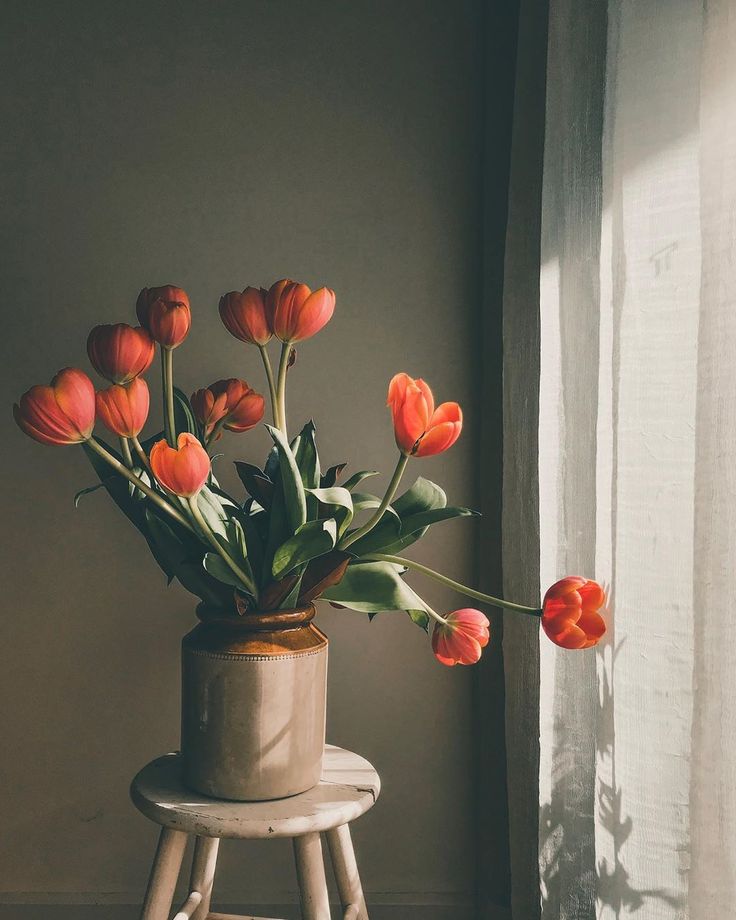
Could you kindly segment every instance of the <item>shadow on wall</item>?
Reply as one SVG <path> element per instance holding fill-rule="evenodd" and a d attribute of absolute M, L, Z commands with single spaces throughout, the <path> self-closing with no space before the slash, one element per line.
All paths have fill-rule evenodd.
<path fill-rule="evenodd" d="M 597 808 L 594 816 L 573 808 L 575 794 L 569 791 L 581 788 L 580 778 L 573 775 L 578 765 L 570 755 L 570 726 L 561 713 L 555 713 L 554 727 L 553 780 L 551 800 L 540 809 L 540 842 L 543 915 L 569 920 L 596 916 L 596 908 L 607 908 L 600 916 L 618 918 L 639 911 L 648 901 L 656 900 L 675 908 L 685 907 L 683 898 L 664 889 L 635 889 L 621 856 L 621 850 L 632 833 L 633 818 L 622 813 L 622 789 L 616 780 L 614 679 L 616 660 L 625 640 L 615 644 L 612 596 L 604 613 L 610 628 L 605 643 L 596 653 L 602 657 L 607 647 L 613 647 L 610 668 L 600 667 L 600 689 L 597 712 L 596 750 L 598 767 L 597 788 Z M 613 856 L 612 862 L 605 858 L 595 860 L 595 869 L 575 876 L 574 895 L 570 896 L 571 867 L 579 867 L 587 852 L 595 858 L 595 831 L 608 835 Z M 604 782 L 600 775 L 610 778 L 610 782 Z"/>

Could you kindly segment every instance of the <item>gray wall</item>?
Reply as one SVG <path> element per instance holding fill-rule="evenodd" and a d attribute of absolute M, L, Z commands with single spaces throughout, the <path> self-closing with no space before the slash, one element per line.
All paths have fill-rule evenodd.
<path fill-rule="evenodd" d="M 193 599 L 177 586 L 168 588 L 142 542 L 100 492 L 88 497 L 75 512 L 71 495 L 93 480 L 80 449 L 46 448 L 25 439 L 13 426 L 9 405 L 19 393 L 69 364 L 87 367 L 83 342 L 96 322 L 131 321 L 139 287 L 173 281 L 189 290 L 195 311 L 192 336 L 176 355 L 177 380 L 187 390 L 231 374 L 263 387 L 256 356 L 225 334 L 214 309 L 220 292 L 288 275 L 337 290 L 337 312 L 327 331 L 300 349 L 289 406 L 293 422 L 315 415 L 324 459 L 390 470 L 395 452 L 384 396 L 388 379 L 397 369 L 428 377 L 440 398 L 457 398 L 467 410 L 466 434 L 448 455 L 414 463 L 410 472 L 438 479 L 459 504 L 474 501 L 474 443 L 479 407 L 475 400 L 479 223 L 480 3 L 475 0 L 256 2 L 155 4 L 149 9 L 109 2 L 46 3 L 5 5 L 1 32 L 3 120 L 0 301 L 3 311 L 4 554 L 5 615 L 0 657 L 0 811 L 0 899 L 5 903 L 132 903 L 139 899 L 154 846 L 155 830 L 128 804 L 127 783 L 138 767 L 178 743 L 178 642 L 193 623 Z M 369 756 L 383 776 L 380 804 L 354 828 L 366 886 L 375 904 L 445 904 L 447 917 L 460 918 L 474 887 L 469 672 L 437 666 L 422 634 L 402 615 L 382 615 L 371 625 L 359 614 L 328 609 L 319 614 L 332 646 L 328 738 Z M 287 903 L 295 890 L 287 844 L 231 845 L 223 853 L 218 889 L 226 902 Z M 461 577 L 472 578 L 474 523 L 448 523 L 423 543 L 417 557 Z M 258 461 L 269 446 L 264 431 L 226 438 L 227 455 Z M 442 610 L 459 599 L 425 584 L 427 599 Z"/>

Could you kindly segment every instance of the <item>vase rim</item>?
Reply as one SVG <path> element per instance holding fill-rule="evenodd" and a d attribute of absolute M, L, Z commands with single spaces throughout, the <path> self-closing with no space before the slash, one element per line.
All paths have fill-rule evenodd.
<path fill-rule="evenodd" d="M 218 616 L 218 611 L 201 602 L 196 609 L 196 613 L 201 622 L 207 625 L 211 624 L 236 631 L 242 630 L 253 631 L 277 631 L 301 627 L 312 621 L 315 615 L 315 609 L 313 604 L 303 605 L 299 607 L 280 610 L 258 611 L 248 611 L 241 615 L 224 614 Z"/>

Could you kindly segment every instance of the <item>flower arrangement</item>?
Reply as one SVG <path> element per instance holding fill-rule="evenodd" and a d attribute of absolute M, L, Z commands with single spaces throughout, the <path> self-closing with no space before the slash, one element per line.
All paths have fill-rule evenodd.
<path fill-rule="evenodd" d="M 46 445 L 81 445 L 101 482 L 75 496 L 103 487 L 142 534 L 162 571 L 202 600 L 202 616 L 241 617 L 252 611 L 285 610 L 321 599 L 370 615 L 387 610 L 405 611 L 430 637 L 435 657 L 445 665 L 476 663 L 489 639 L 489 621 L 481 611 L 463 607 L 444 616 L 433 610 L 404 579 L 409 571 L 434 579 L 480 602 L 539 617 L 546 635 L 561 648 L 580 649 L 596 645 L 606 630 L 600 611 L 606 600 L 600 585 L 581 577 L 566 577 L 548 589 L 541 608 L 527 607 L 479 592 L 406 557 L 403 552 L 438 522 L 476 514 L 469 508 L 450 506 L 442 488 L 422 476 L 400 494 L 400 483 L 410 463 L 448 450 L 462 434 L 463 415 L 456 401 L 437 405 L 428 383 L 399 372 L 389 383 L 388 396 L 399 459 L 383 496 L 364 491 L 364 483 L 377 472 L 362 469 L 338 484 L 345 463 L 322 470 L 311 420 L 292 438 L 287 431 L 287 381 L 296 356 L 295 345 L 315 335 L 331 320 L 335 306 L 335 292 L 284 279 L 267 289 L 250 287 L 221 297 L 218 310 L 225 328 L 240 341 L 260 351 L 270 398 L 273 423 L 266 426 L 274 444 L 262 468 L 236 460 L 235 464 L 246 498 L 232 497 L 221 488 L 212 470 L 211 454 L 223 431 L 246 432 L 262 422 L 266 400 L 242 379 L 222 379 L 187 396 L 173 384 L 173 355 L 191 331 L 191 307 L 185 291 L 172 285 L 142 289 L 135 308 L 140 325 L 100 325 L 91 330 L 86 347 L 92 366 L 110 385 L 97 391 L 88 375 L 76 368 L 61 369 L 48 386 L 32 386 L 13 408 L 16 421 L 25 434 Z M 159 345 L 163 387 L 163 431 L 140 441 L 151 405 L 145 378 Z M 118 440 L 118 450 L 93 433 L 97 420 Z M 275 374 L 268 348 L 274 338 L 282 343 Z"/>

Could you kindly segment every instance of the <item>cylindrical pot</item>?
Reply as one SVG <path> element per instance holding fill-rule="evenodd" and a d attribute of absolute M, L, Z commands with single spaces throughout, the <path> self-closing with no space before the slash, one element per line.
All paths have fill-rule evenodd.
<path fill-rule="evenodd" d="M 320 780 L 325 736 L 326 694 L 328 640 L 313 623 L 314 609 L 312 605 L 295 610 L 248 613 L 240 617 L 207 619 L 205 611 L 197 610 L 203 621 L 182 640 L 182 725 L 181 744 L 185 785 L 210 797 L 242 801 L 267 800 L 295 795 L 312 787 Z"/>

